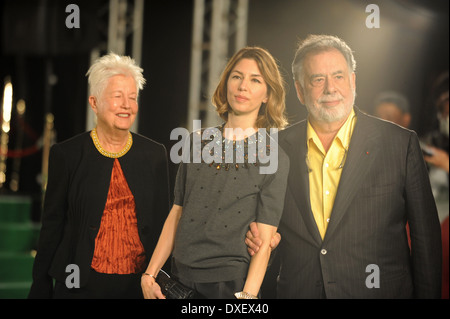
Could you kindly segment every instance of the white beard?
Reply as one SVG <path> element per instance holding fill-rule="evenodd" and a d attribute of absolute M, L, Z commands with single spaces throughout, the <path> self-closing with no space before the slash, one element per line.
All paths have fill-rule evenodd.
<path fill-rule="evenodd" d="M 317 121 L 322 122 L 329 123 L 338 122 L 346 118 L 350 113 L 353 107 L 355 101 L 356 95 L 355 91 L 353 91 L 353 97 L 351 103 L 348 103 L 348 105 L 344 105 L 340 107 L 335 107 L 328 109 L 325 107 L 316 107 L 313 102 L 311 107 L 309 101 L 305 104 L 309 114 Z"/>

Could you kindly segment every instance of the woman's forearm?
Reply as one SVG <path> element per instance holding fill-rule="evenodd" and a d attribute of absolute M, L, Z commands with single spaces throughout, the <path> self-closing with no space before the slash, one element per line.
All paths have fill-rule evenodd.
<path fill-rule="evenodd" d="M 169 257 L 173 249 L 178 223 L 181 217 L 182 211 L 182 207 L 174 204 L 165 222 L 159 239 L 148 266 L 146 272 L 147 273 L 156 277 L 156 276 Z"/>
<path fill-rule="evenodd" d="M 261 246 L 257 253 L 252 256 L 248 273 L 246 281 L 244 286 L 243 291 L 255 296 L 257 296 L 259 292 L 261 286 L 266 272 L 271 252 L 270 245 L 271 238 L 272 238 L 276 231 L 276 227 L 259 223 L 258 228 L 262 242 Z"/>
<path fill-rule="evenodd" d="M 257 296 L 259 292 L 261 286 L 266 272 L 269 259 L 270 255 L 270 249 L 268 245 L 266 247 L 261 246 L 258 252 L 253 256 L 251 260 L 247 278 L 244 286 L 243 291 L 251 294 L 252 295 Z"/>

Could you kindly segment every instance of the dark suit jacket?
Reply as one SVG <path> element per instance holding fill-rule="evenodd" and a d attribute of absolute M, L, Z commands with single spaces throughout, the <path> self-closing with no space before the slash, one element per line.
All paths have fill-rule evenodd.
<path fill-rule="evenodd" d="M 278 298 L 407 298 L 411 297 L 428 298 L 439 298 L 441 275 L 441 245 L 439 221 L 427 171 L 416 134 L 412 131 L 367 115 L 356 109 L 357 121 L 343 170 L 325 238 L 321 238 L 311 211 L 308 171 L 305 160 L 307 152 L 306 137 L 307 120 L 298 123 L 280 133 L 279 143 L 289 156 L 291 163 L 283 215 L 279 229 L 282 239 L 280 244 L 281 256 L 281 268 L 278 286 Z M 404 226 L 409 221 L 412 248 L 411 255 Z M 380 288 L 369 288 L 375 281 L 378 272 Z"/>
<path fill-rule="evenodd" d="M 97 235 L 106 202 L 114 159 L 103 156 L 96 150 L 88 131 L 52 147 L 50 152 L 48 185 L 45 196 L 42 224 L 36 257 L 33 269 L 33 282 L 29 296 L 40 298 L 50 297 L 52 293 L 52 277 L 64 284 L 69 273 L 65 273 L 67 265 L 76 264 L 80 270 L 80 287 L 87 283 Z M 133 144 L 130 151 L 119 159 L 126 180 L 135 198 L 138 232 L 146 253 L 147 263 L 155 247 L 169 209 L 168 163 L 164 146 L 137 134 L 133 134 Z"/>

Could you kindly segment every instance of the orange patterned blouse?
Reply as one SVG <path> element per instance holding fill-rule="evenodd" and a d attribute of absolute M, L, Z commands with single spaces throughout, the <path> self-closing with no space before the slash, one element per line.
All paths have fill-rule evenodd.
<path fill-rule="evenodd" d="M 100 273 L 115 274 L 127 274 L 138 273 L 143 271 L 145 256 L 144 248 L 140 240 L 138 232 L 134 196 L 129 188 L 117 157 L 114 162 L 109 190 L 105 207 L 101 221 L 100 228 L 95 241 L 95 247 L 94 254 L 91 266 L 94 270 Z"/>

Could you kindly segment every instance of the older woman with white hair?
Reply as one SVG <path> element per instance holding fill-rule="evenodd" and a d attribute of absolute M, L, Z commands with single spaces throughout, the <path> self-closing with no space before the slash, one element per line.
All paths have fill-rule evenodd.
<path fill-rule="evenodd" d="M 48 185 L 45 196 L 41 230 L 33 272 L 33 283 L 29 294 L 29 298 L 141 298 L 140 277 L 148 262 L 169 209 L 168 165 L 165 146 L 130 131 L 138 110 L 137 97 L 145 82 L 141 69 L 131 58 L 111 53 L 98 59 L 87 72 L 90 91 L 89 102 L 97 117 L 96 128 L 53 146 L 50 153 Z"/>

